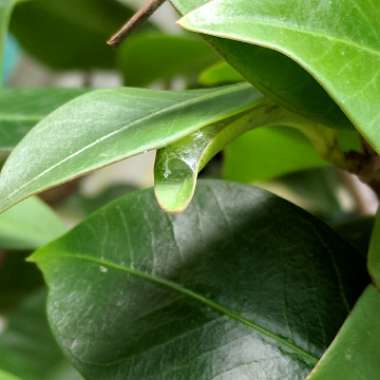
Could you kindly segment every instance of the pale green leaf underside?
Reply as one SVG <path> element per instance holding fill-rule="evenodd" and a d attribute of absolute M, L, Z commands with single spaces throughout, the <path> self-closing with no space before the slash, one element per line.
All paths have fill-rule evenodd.
<path fill-rule="evenodd" d="M 11 154 L 4 166 L 0 178 L 0 209 L 4 210 L 28 196 L 64 182 L 93 170 L 147 150 L 162 147 L 204 127 L 247 110 L 255 103 L 258 94 L 248 83 L 208 90 L 188 91 L 179 92 L 160 91 L 132 88 L 124 88 L 96 91 L 73 100 L 52 113 L 28 133 Z"/>
<path fill-rule="evenodd" d="M 37 251 L 31 259 L 42 269 L 50 289 L 48 311 L 51 324 L 56 337 L 75 365 L 87 379 L 160 380 L 165 379 L 176 380 L 192 378 L 199 380 L 223 379 L 228 380 L 303 380 L 333 338 L 363 286 L 362 279 L 366 277 L 362 258 L 325 226 L 302 211 L 284 201 L 258 189 L 219 181 L 201 181 L 190 208 L 180 215 L 169 216 L 157 207 L 152 190 L 136 192 L 115 201 L 98 211 L 62 238 Z"/>
<path fill-rule="evenodd" d="M 205 86 L 214 86 L 229 83 L 234 83 L 243 81 L 244 79 L 234 68 L 225 62 L 219 62 L 211 66 L 206 69 L 200 74 L 198 79 L 199 83 Z"/>
<path fill-rule="evenodd" d="M 31 197 L 0 215 L 0 249 L 32 250 L 37 248 L 60 236 L 66 231 L 66 227 L 54 212 L 38 198 Z"/>
<path fill-rule="evenodd" d="M 380 8 L 371 0 L 352 1 L 348 0 L 313 0 L 306 3 L 302 0 L 215 0 L 190 13 L 180 21 L 181 25 L 190 30 L 215 36 L 249 43 L 273 49 L 286 55 L 298 63 L 312 75 L 330 94 L 373 147 L 380 153 L 380 136 L 378 127 L 380 122 L 380 78 L 379 74 L 380 60 Z"/>
<path fill-rule="evenodd" d="M 379 322 L 380 308 L 380 293 L 375 287 L 370 286 L 361 297 L 337 336 L 312 373 L 307 379 L 310 380 L 330 380 L 334 379 L 357 380 L 374 380 L 378 378 L 380 373 L 380 349 L 379 345 L 380 337 L 380 326 Z"/>

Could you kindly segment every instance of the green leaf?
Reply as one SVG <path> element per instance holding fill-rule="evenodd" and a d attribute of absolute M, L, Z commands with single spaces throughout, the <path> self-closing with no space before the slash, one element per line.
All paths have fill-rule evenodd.
<path fill-rule="evenodd" d="M 148 150 L 162 147 L 204 127 L 247 110 L 254 104 L 257 98 L 257 92 L 247 83 L 215 89 L 205 90 L 176 92 L 129 88 L 124 88 L 95 91 L 78 98 L 58 109 L 43 120 L 28 134 L 11 154 L 4 166 L 0 178 L 0 209 L 5 209 L 31 195 L 111 163 Z"/>
<path fill-rule="evenodd" d="M 336 379 L 357 380 L 361 379 L 366 380 L 378 379 L 380 370 L 380 360 L 379 362 L 380 350 L 379 344 L 380 338 L 380 326 L 379 322 L 380 306 L 380 294 L 373 286 L 369 286 L 360 299 L 339 333 L 310 376 L 307 380 L 327 380 Z"/>
<path fill-rule="evenodd" d="M 32 258 L 42 270 L 50 289 L 48 307 L 49 319 L 56 337 L 77 368 L 87 379 L 189 379 L 206 380 L 221 377 L 226 380 L 262 378 L 300 380 L 305 377 L 332 340 L 356 298 L 368 282 L 362 258 L 330 229 L 298 208 L 262 190 L 219 181 L 202 181 L 192 204 L 186 212 L 170 217 L 157 207 L 152 190 L 136 192 L 117 200 L 94 214 L 61 239 L 39 250 Z"/>
<path fill-rule="evenodd" d="M 9 373 L 23 380 L 80 380 L 79 376 L 68 364 L 54 340 L 52 336 L 46 319 L 45 304 L 45 293 L 40 291 L 27 298 L 15 309 L 4 315 L 0 315 L 1 321 L 4 326 L 0 333 L 0 371 L 4 371 Z M 61 378 L 63 372 L 67 375 Z M 3 379 L 0 372 L 0 378 Z"/>
<path fill-rule="evenodd" d="M 134 13 L 131 9 L 114 0 L 35 0 L 19 4 L 14 11 L 11 22 L 11 31 L 21 45 L 28 53 L 42 62 L 56 69 L 85 69 L 114 67 L 116 62 L 116 51 L 108 47 L 105 42 L 108 37 L 124 23 L 127 18 Z"/>
<path fill-rule="evenodd" d="M 338 107 L 315 80 L 303 69 L 286 56 L 275 51 L 257 46 L 226 39 L 208 37 L 207 39 L 228 62 L 259 90 L 289 110 L 299 112 L 308 117 L 312 117 L 319 121 L 330 122 L 332 126 L 349 126 L 350 124 Z M 171 0 L 172 3 L 183 15 L 209 2 L 207 0 Z M 287 5 L 287 9 L 292 10 L 291 6 L 287 0 L 283 0 Z M 232 9 L 236 8 L 236 2 L 232 2 Z M 317 56 L 321 55 L 319 50 Z"/>
<path fill-rule="evenodd" d="M 0 249 L 25 250 L 30 250 L 35 249 L 45 244 L 63 234 L 67 230 L 62 221 L 58 218 L 50 208 L 37 198 L 32 197 L 6 211 L 0 215 Z"/>
<path fill-rule="evenodd" d="M 129 37 L 119 50 L 118 63 L 124 78 L 125 84 L 132 86 L 144 86 L 150 84 L 155 81 L 162 80 L 167 81 L 182 76 L 191 79 L 196 78 L 197 74 L 206 67 L 215 62 L 218 58 L 217 54 L 202 40 L 189 35 L 171 35 L 160 33 L 145 33 Z"/>
<path fill-rule="evenodd" d="M 21 379 L 9 373 L 3 372 L 5 371 L 0 370 L 0 379 L 3 380 L 21 380 Z"/>
<path fill-rule="evenodd" d="M 84 90 L 76 89 L 57 89 L 51 88 L 49 89 L 2 89 L 0 92 L 0 158 L 7 156 L 10 152 L 33 126 L 50 113 L 63 104 L 85 92 Z"/>
<path fill-rule="evenodd" d="M 359 3 L 349 0 L 332 1 L 318 0 L 309 1 L 305 10 L 305 0 L 215 0 L 194 11 L 181 20 L 180 24 L 190 30 L 261 46 L 277 51 L 291 58 L 311 74 L 329 93 L 371 145 L 380 153 L 380 139 L 378 139 L 378 126 L 380 119 L 380 80 L 378 74 L 378 68 L 380 64 L 380 31 L 378 27 L 380 20 L 380 9 L 371 0 L 364 0 Z M 312 93 L 306 96 L 313 97 Z"/>
<path fill-rule="evenodd" d="M 200 84 L 207 86 L 213 86 L 223 84 L 240 82 L 245 79 L 231 66 L 225 62 L 219 62 L 204 70 L 200 75 L 198 80 Z"/>
<path fill-rule="evenodd" d="M 380 210 L 376 216 L 376 220 L 373 228 L 368 255 L 368 269 L 372 279 L 375 285 L 380 289 Z"/>
<path fill-rule="evenodd" d="M 298 131 L 291 128 L 275 126 L 270 128 L 263 128 L 254 130 L 240 137 L 225 148 L 223 173 L 224 178 L 242 182 L 251 182 L 262 181 L 278 177 L 292 172 L 326 165 L 326 162 L 321 159 L 316 151 L 308 140 Z"/>

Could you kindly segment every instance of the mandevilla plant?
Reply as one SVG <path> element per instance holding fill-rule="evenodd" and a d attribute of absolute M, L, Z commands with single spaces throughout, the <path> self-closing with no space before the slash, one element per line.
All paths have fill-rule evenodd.
<path fill-rule="evenodd" d="M 44 72 L 80 72 L 84 79 L 82 88 L 22 88 L 23 80 L 4 78 L 0 94 L 0 327 L 0 380 L 380 380 L 380 219 L 366 211 L 378 203 L 361 194 L 365 191 L 380 195 L 380 6 L 373 0 L 170 0 L 179 17 L 179 33 L 169 34 L 162 24 L 148 19 L 164 1 L 148 0 L 135 14 L 136 0 L 0 0 L 0 68 L 7 57 L 5 46 L 10 32 L 22 51 L 28 53 Z M 151 150 L 156 150 L 153 188 L 140 188 L 126 179 L 124 185 L 107 183 L 102 192 L 91 196 L 83 192 L 83 182 L 93 171 Z M 106 69 L 125 86 L 93 89 L 92 74 Z M 127 18 L 127 24 L 114 34 Z"/>

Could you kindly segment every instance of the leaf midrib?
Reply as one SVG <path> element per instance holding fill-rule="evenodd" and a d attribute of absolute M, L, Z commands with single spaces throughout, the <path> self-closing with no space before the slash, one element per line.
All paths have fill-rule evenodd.
<path fill-rule="evenodd" d="M 59 259 L 64 258 L 87 261 L 98 265 L 125 272 L 131 275 L 172 290 L 206 305 L 214 311 L 240 323 L 275 342 L 279 345 L 291 351 L 295 354 L 306 364 L 315 366 L 319 359 L 319 358 L 308 352 L 303 349 L 290 340 L 280 336 L 252 321 L 245 318 L 239 314 L 228 308 L 203 296 L 172 281 L 161 278 L 155 276 L 124 265 L 114 263 L 110 261 L 80 254 L 76 255 L 68 254 L 64 253 L 57 256 Z M 38 264 L 38 258 L 32 258 L 32 261 L 36 261 Z M 117 361 L 125 360 L 122 358 Z"/>
<path fill-rule="evenodd" d="M 223 95 L 239 91 L 253 87 L 247 83 L 227 87 L 221 90 L 195 97 L 173 105 L 163 109 L 153 112 L 134 121 L 118 129 L 100 137 L 91 143 L 72 153 L 63 159 L 57 162 L 29 180 L 2 199 L 3 204 L 23 190 L 53 170 L 57 168 L 86 151 L 111 138 L 123 132 L 128 129 L 155 117 L 159 117 L 175 110 L 195 104 L 208 99 L 216 98 Z M 91 170 L 91 168 L 79 173 L 83 174 Z M 122 157 L 128 157 L 128 153 L 126 155 Z M 141 150 L 145 150 L 143 146 Z M 133 151 L 129 154 L 134 154 Z M 56 183 L 62 182 L 60 181 Z"/>

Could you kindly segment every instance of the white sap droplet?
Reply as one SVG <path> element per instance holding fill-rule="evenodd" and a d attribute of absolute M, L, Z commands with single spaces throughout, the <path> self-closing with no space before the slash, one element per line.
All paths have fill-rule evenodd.
<path fill-rule="evenodd" d="M 100 266 L 99 269 L 102 273 L 107 273 L 108 272 L 108 268 L 104 267 L 105 266 Z"/>

